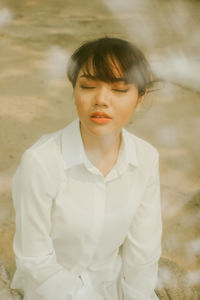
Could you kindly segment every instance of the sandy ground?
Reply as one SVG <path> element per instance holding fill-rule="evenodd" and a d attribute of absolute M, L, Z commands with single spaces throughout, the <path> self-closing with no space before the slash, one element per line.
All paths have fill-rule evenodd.
<path fill-rule="evenodd" d="M 114 0 L 101 1 L 97 0 L 89 1 L 73 0 L 42 0 L 26 0 L 13 1 L 5 0 L 0 2 L 0 137 L 0 265 L 8 270 L 8 276 L 12 277 L 15 267 L 12 245 L 12 241 L 15 228 L 14 221 L 14 213 L 11 196 L 11 180 L 23 152 L 43 134 L 54 131 L 65 126 L 76 117 L 71 88 L 66 78 L 65 68 L 68 57 L 79 44 L 86 40 L 106 35 L 125 38 L 136 43 L 145 52 L 157 74 L 166 79 L 159 89 L 148 96 L 141 112 L 135 114 L 127 127 L 130 131 L 152 143 L 160 151 L 160 168 L 163 223 L 163 251 L 160 263 L 160 277 L 163 281 L 158 283 L 163 290 L 160 294 L 160 299 L 198 299 L 192 287 L 199 291 L 200 281 L 200 159 L 199 151 L 200 147 L 200 83 L 198 71 L 200 66 L 199 43 L 199 19 L 200 3 L 196 1 L 184 1 L 128 0 L 124 1 Z M 175 278 L 179 278 L 178 287 L 165 287 L 169 283 L 174 282 Z M 0 276 L 7 282 L 5 271 L 0 272 Z M 0 284 L 0 290 L 8 284 Z"/>

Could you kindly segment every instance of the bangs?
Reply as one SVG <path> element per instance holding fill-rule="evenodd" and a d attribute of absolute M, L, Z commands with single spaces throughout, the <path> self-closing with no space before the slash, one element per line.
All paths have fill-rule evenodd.
<path fill-rule="evenodd" d="M 113 82 L 120 81 L 125 79 L 125 73 L 120 63 L 116 58 L 117 57 L 113 57 L 113 54 L 109 53 L 107 55 L 103 55 L 100 53 L 95 53 L 93 57 L 92 58 L 91 56 L 82 68 L 84 74 L 94 77 L 101 81 L 108 82 Z"/>

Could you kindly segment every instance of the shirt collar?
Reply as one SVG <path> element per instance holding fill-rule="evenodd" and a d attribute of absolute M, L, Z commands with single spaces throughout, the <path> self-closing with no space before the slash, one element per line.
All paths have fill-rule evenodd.
<path fill-rule="evenodd" d="M 82 141 L 79 124 L 79 119 L 77 118 L 71 123 L 62 130 L 61 139 L 61 150 L 65 163 L 65 168 L 70 168 L 76 165 L 83 164 L 85 163 L 86 157 L 83 144 Z"/>
<path fill-rule="evenodd" d="M 61 152 L 63 156 L 65 164 L 65 168 L 67 169 L 80 164 L 91 165 L 85 153 L 85 152 L 81 136 L 79 122 L 78 118 L 71 123 L 62 130 L 61 137 Z M 123 163 L 130 164 L 134 166 L 138 166 L 139 164 L 138 157 L 136 151 L 136 146 L 135 141 L 132 136 L 127 130 L 123 128 L 122 131 L 122 143 L 120 149 L 119 157 L 120 165 L 123 161 Z"/>
<path fill-rule="evenodd" d="M 126 129 L 123 128 L 122 131 L 122 143 L 121 148 L 124 153 L 124 157 L 127 164 L 130 164 L 134 166 L 139 166 L 139 162 L 138 157 L 136 150 L 137 149 L 135 140 L 135 136 L 134 135 L 129 133 Z"/>

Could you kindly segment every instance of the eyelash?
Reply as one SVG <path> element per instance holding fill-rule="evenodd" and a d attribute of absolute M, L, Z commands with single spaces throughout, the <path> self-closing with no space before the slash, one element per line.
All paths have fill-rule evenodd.
<path fill-rule="evenodd" d="M 124 93 L 128 92 L 129 89 L 120 90 L 118 89 L 112 89 L 117 92 Z"/>
<path fill-rule="evenodd" d="M 113 91 L 120 92 L 120 93 L 124 93 L 128 92 L 129 89 L 120 90 L 118 89 L 113 89 Z M 81 88 L 86 89 L 93 89 L 96 87 L 92 87 L 81 85 L 80 86 Z"/>
<path fill-rule="evenodd" d="M 94 89 L 96 87 L 90 87 L 82 85 L 80 85 L 81 88 L 86 89 Z"/>

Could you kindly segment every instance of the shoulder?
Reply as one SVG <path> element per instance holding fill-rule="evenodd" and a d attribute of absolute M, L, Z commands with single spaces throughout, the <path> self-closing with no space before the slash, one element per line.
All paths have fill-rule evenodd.
<path fill-rule="evenodd" d="M 62 151 L 63 145 L 63 141 L 64 139 L 67 144 L 71 144 L 70 143 L 76 133 L 75 126 L 76 128 L 78 123 L 77 119 L 76 119 L 64 127 L 59 130 L 46 134 L 42 136 L 30 147 L 26 150 L 26 152 L 30 152 L 34 154 L 39 157 L 48 159 L 48 158 L 56 155 L 60 156 Z"/>
<path fill-rule="evenodd" d="M 32 145 L 25 151 L 27 151 L 36 152 L 34 153 L 39 153 L 43 151 L 46 151 L 51 149 L 54 150 L 54 147 L 59 147 L 59 137 L 63 129 L 43 135 Z M 49 147 L 53 147 L 53 149 L 51 148 Z"/>
<path fill-rule="evenodd" d="M 24 152 L 22 156 L 20 165 L 33 170 L 33 168 L 36 169 L 36 167 L 44 169 L 48 174 L 52 174 L 55 173 L 59 166 L 61 166 L 60 144 L 60 137 L 63 129 L 47 134 L 46 134 L 42 136 L 31 146 Z"/>

